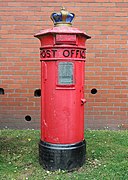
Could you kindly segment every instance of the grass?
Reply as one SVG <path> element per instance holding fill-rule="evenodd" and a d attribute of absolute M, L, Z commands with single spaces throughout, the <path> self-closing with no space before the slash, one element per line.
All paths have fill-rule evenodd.
<path fill-rule="evenodd" d="M 0 179 L 3 180 L 45 180 L 128 180 L 128 131 L 107 131 L 109 130 L 95 131 L 89 130 L 85 131 L 85 136 L 87 143 L 87 157 L 86 164 L 77 171 L 72 172 L 60 171 L 52 172 L 46 171 L 39 165 L 38 160 L 38 145 L 40 134 L 40 132 L 36 130 L 1 130 L 0 133 Z"/>

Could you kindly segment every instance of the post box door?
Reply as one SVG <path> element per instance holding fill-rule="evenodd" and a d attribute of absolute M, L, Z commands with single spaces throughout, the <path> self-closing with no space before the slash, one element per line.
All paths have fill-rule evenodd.
<path fill-rule="evenodd" d="M 56 143 L 60 143 L 64 144 L 69 143 L 74 143 L 79 142 L 84 139 L 84 107 L 82 101 L 81 101 L 84 97 L 84 87 L 83 89 L 84 81 L 84 62 L 82 61 L 67 61 L 69 62 L 62 60 L 64 61 L 60 61 L 42 62 L 42 98 L 42 134 L 42 139 L 47 142 Z"/>

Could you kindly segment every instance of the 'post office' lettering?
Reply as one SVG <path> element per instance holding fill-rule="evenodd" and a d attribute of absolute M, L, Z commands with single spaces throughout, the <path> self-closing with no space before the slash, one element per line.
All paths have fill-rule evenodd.
<path fill-rule="evenodd" d="M 56 49 L 49 49 L 41 48 L 40 53 L 40 57 L 43 58 L 80 58 L 85 59 L 86 51 L 85 49 L 64 49 L 60 48 Z"/>

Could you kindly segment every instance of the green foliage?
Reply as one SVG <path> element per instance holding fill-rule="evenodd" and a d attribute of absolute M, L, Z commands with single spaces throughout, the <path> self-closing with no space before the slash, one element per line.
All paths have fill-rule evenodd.
<path fill-rule="evenodd" d="M 78 170 L 73 172 L 60 171 L 52 172 L 46 171 L 39 165 L 38 158 L 38 144 L 40 135 L 39 131 L 33 130 L 1 130 L 0 133 L 0 179 L 3 180 L 46 180 L 128 180 L 128 131 L 101 131 L 85 130 L 85 137 L 87 144 L 87 157 L 86 164 Z"/>

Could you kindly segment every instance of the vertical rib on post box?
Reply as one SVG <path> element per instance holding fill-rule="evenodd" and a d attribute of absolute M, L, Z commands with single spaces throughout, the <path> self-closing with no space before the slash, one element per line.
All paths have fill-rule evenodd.
<path fill-rule="evenodd" d="M 70 13 L 63 8 L 60 13 L 54 13 L 50 16 L 54 23 L 54 27 L 51 29 L 43 30 L 35 35 L 41 42 L 40 52 L 41 68 L 41 139 L 39 145 L 39 162 L 45 169 L 50 170 L 55 170 L 59 169 L 66 170 L 72 170 L 81 167 L 85 161 L 86 149 L 86 144 L 84 138 L 84 104 L 86 101 L 84 97 L 84 82 L 85 62 L 86 54 L 85 41 L 91 37 L 87 35 L 82 31 L 71 27 L 71 23 L 75 15 L 72 13 Z"/>

